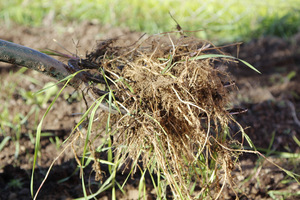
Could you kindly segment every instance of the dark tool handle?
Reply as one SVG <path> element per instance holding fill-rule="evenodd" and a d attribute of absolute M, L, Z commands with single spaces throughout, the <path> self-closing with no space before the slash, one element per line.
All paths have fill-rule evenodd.
<path fill-rule="evenodd" d="M 7 63 L 14 64 L 26 67 L 37 71 L 45 74 L 58 80 L 61 80 L 66 77 L 75 72 L 67 65 L 45 54 L 30 48 L 21 45 L 6 41 L 0 39 L 0 60 Z M 78 87 L 82 80 L 80 76 L 75 76 L 71 82 L 72 87 Z"/>

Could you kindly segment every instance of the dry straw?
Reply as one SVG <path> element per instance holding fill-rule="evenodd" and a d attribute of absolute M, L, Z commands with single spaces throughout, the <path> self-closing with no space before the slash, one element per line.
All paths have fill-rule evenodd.
<path fill-rule="evenodd" d="M 227 110 L 229 102 L 228 92 L 224 86 L 224 82 L 230 82 L 230 78 L 223 68 L 217 67 L 216 62 L 225 60 L 208 56 L 208 52 L 216 49 L 213 45 L 206 41 L 184 36 L 176 37 L 167 33 L 148 37 L 126 47 L 120 47 L 117 40 L 108 40 L 100 43 L 97 49 L 86 57 L 89 61 L 103 66 L 107 80 L 107 87 L 112 97 L 109 101 L 110 109 L 120 113 L 110 117 L 113 122 L 115 155 L 121 162 L 120 166 L 133 167 L 134 171 L 138 169 L 147 169 L 151 172 L 162 173 L 172 192 L 174 198 L 218 197 L 225 186 L 232 183 L 230 173 L 233 168 L 233 159 L 237 157 L 237 153 L 231 152 L 229 146 L 236 142 L 229 139 L 228 123 L 232 122 L 232 118 Z M 136 164 L 130 166 L 131 162 Z"/>

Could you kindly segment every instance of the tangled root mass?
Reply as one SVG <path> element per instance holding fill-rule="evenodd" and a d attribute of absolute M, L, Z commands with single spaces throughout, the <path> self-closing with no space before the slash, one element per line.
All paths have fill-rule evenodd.
<path fill-rule="evenodd" d="M 224 82 L 231 82 L 230 78 L 224 69 L 216 66 L 216 62 L 226 62 L 207 56 L 210 49 L 214 51 L 214 46 L 208 42 L 190 37 L 177 37 L 167 35 L 157 35 L 142 39 L 131 45 L 120 47 L 117 39 L 108 40 L 100 43 L 95 51 L 87 55 L 87 60 L 92 63 L 103 67 L 107 78 L 110 82 L 107 87 L 113 97 L 112 104 L 121 109 L 126 110 L 126 114 L 114 115 L 115 125 L 114 146 L 119 159 L 124 163 L 130 158 L 135 164 L 142 160 L 143 168 L 155 172 L 161 171 L 172 189 L 174 197 L 184 196 L 189 197 L 213 196 L 219 194 L 224 185 L 231 182 L 230 172 L 233 168 L 233 157 L 238 156 L 227 147 L 236 142 L 228 139 L 228 125 L 233 119 L 227 110 L 229 102 L 228 92 L 224 86 Z M 199 189 L 198 193 L 190 194 L 191 187 L 196 184 Z M 137 164 L 132 167 L 137 169 Z"/>

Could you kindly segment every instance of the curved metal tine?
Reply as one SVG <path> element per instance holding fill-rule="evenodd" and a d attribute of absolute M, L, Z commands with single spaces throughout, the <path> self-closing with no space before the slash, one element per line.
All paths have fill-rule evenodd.
<path fill-rule="evenodd" d="M 87 81 L 92 81 L 96 83 L 100 83 L 105 84 L 106 82 L 104 78 L 100 76 L 94 76 L 88 72 L 87 71 L 83 71 L 82 73 L 81 71 L 82 76 L 84 76 L 84 81 L 89 82 Z M 78 66 L 80 65 L 79 61 L 80 63 L 79 59 L 69 59 L 68 62 L 68 66 L 73 70 L 75 71 L 73 72 L 79 71 L 83 69 L 91 69 L 89 68 L 85 68 L 85 66 Z"/>

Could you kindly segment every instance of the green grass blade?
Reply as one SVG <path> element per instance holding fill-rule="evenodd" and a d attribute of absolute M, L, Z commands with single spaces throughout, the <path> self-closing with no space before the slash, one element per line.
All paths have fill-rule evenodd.
<path fill-rule="evenodd" d="M 300 147 L 300 142 L 296 136 L 294 134 L 292 137 L 296 144 Z"/>
<path fill-rule="evenodd" d="M 85 197 L 73 199 L 76 200 L 83 200 L 95 198 L 96 196 L 110 188 L 112 185 L 111 180 L 112 182 L 113 176 L 110 176 L 99 189 L 96 193 L 89 195 Z"/>
<path fill-rule="evenodd" d="M 253 66 L 247 62 L 241 59 L 231 56 L 219 54 L 205 54 L 203 55 L 202 55 L 190 58 L 189 60 L 191 61 L 192 60 L 198 60 L 212 58 L 228 58 L 240 61 L 241 62 L 247 66 L 248 67 L 260 74 L 262 73 L 259 71 Z"/>
<path fill-rule="evenodd" d="M 171 54 L 169 59 L 167 60 L 169 60 L 167 65 L 163 70 L 161 73 L 163 74 L 169 70 L 171 69 L 169 69 L 172 63 L 173 57 L 173 55 Z"/>
<path fill-rule="evenodd" d="M 68 79 L 64 86 L 62 88 L 58 93 L 47 109 L 42 118 L 39 124 L 38 125 L 36 134 L 35 147 L 34 155 L 33 166 L 31 177 L 30 188 L 31 195 L 33 196 L 33 183 L 35 168 L 37 160 L 37 155 L 39 150 L 40 144 L 41 131 L 42 127 L 43 121 L 54 104 L 62 92 L 68 84 L 71 79 L 72 78 Z M 35 200 L 38 194 L 39 190 L 38 190 L 35 195 L 34 198 Z M 73 76 L 75 76 L 74 74 Z"/>
<path fill-rule="evenodd" d="M 142 191 L 144 191 L 145 185 L 145 175 L 147 170 L 144 170 L 140 179 L 139 183 L 138 192 L 139 196 L 138 199 L 142 199 L 142 196 L 144 196 L 144 200 L 146 196 L 142 194 Z"/>
<path fill-rule="evenodd" d="M 4 148 L 7 143 L 11 138 L 10 136 L 6 136 L 1 142 L 0 145 L 0 152 L 1 152 L 3 148 Z"/>
<path fill-rule="evenodd" d="M 135 160 L 131 167 L 131 169 L 126 178 L 124 181 L 124 182 L 121 187 L 124 188 L 125 185 L 130 177 L 134 170 L 134 168 L 137 164 L 138 160 Z M 139 158 L 141 154 L 141 150 L 140 149 L 138 156 L 137 157 Z"/>
<path fill-rule="evenodd" d="M 96 102 L 97 102 L 91 113 L 88 126 L 87 133 L 85 141 L 84 149 L 83 151 L 81 163 L 81 167 L 85 165 L 85 156 L 87 152 L 87 149 L 90 135 L 92 130 L 93 120 L 96 112 L 100 105 L 103 101 L 106 95 L 106 94 L 98 98 Z M 82 186 L 85 199 L 87 199 L 87 195 L 84 180 L 84 173 L 82 173 L 82 178 L 81 176 L 82 182 Z M 83 172 L 83 169 L 82 170 Z"/>

